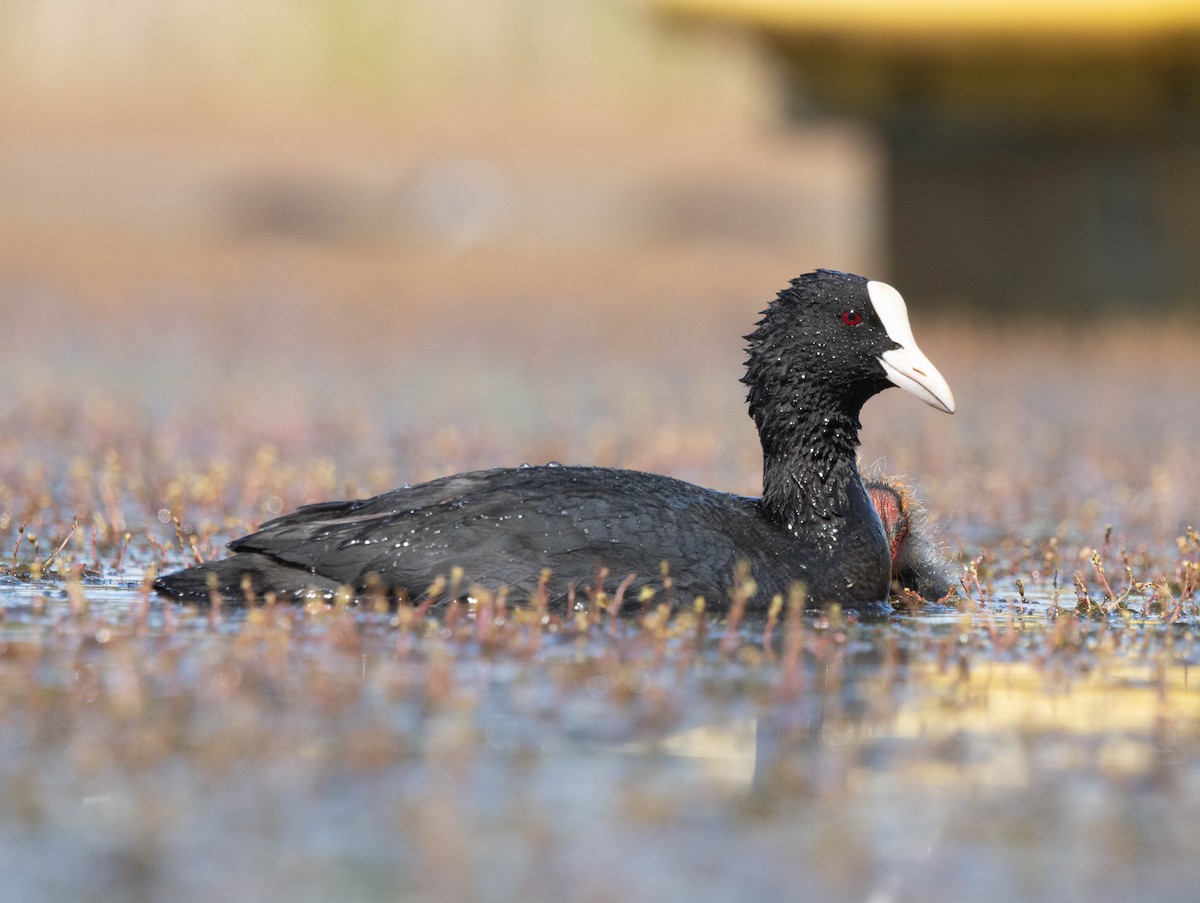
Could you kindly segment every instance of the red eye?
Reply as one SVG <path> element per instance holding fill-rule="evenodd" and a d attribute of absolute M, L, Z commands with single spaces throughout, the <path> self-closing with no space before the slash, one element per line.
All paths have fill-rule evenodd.
<path fill-rule="evenodd" d="M 860 325 L 863 321 L 863 317 L 861 313 L 853 309 L 842 312 L 841 318 L 844 324 L 852 327 Z"/>

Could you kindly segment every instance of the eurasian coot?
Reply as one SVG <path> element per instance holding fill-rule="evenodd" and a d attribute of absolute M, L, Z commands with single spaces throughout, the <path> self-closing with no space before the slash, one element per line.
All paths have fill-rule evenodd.
<path fill-rule="evenodd" d="M 281 600 L 331 595 L 344 585 L 356 592 L 381 588 L 416 601 L 440 577 L 462 567 L 461 596 L 473 585 L 527 599 L 546 592 L 552 604 L 623 585 L 632 599 L 645 587 L 682 602 L 703 594 L 711 607 L 726 605 L 739 563 L 745 562 L 757 588 L 750 605 L 762 608 L 799 581 L 806 587 L 810 604 L 838 603 L 857 608 L 885 605 L 891 583 L 889 542 L 857 468 L 856 455 L 861 405 L 881 390 L 895 384 L 940 410 L 954 412 L 951 388 L 914 342 L 903 297 L 887 284 L 836 271 L 822 270 L 796 278 L 770 304 L 750 336 L 746 372 L 749 411 L 757 427 L 764 455 L 762 498 L 750 498 L 695 486 L 666 476 L 599 467 L 523 466 L 449 476 L 363 500 L 310 505 L 264 524 L 259 531 L 229 543 L 234 555 L 163 576 L 154 585 L 165 595 L 203 602 L 216 592 L 232 602 L 273 591 Z"/>
<path fill-rule="evenodd" d="M 914 593 L 926 600 L 940 600 L 956 586 L 952 565 L 929 535 L 923 507 L 908 486 L 893 477 L 865 481 L 868 495 L 881 520 L 889 549 L 892 573 L 892 595 L 903 598 L 906 593 Z"/>

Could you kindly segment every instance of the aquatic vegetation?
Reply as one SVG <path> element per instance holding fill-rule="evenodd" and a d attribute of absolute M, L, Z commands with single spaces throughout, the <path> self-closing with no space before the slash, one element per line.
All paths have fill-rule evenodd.
<path fill-rule="evenodd" d="M 757 619 L 745 615 L 749 573 L 726 617 L 693 600 L 624 594 L 580 597 L 573 611 L 514 605 L 502 594 L 473 593 L 471 602 L 440 605 L 319 603 L 197 610 L 163 603 L 148 591 L 154 572 L 218 554 L 224 541 L 283 509 L 503 459 L 616 460 L 753 492 L 753 457 L 714 446 L 714 426 L 678 414 L 725 382 L 698 374 L 672 412 L 632 405 L 627 425 L 588 429 L 593 410 L 570 410 L 530 444 L 480 407 L 383 428 L 365 412 L 386 407 L 369 391 L 325 415 L 301 394 L 282 422 L 259 417 L 271 401 L 239 399 L 236 387 L 210 383 L 223 417 L 198 425 L 186 410 L 155 418 L 99 396 L 80 409 L 53 399 L 0 412 L 0 782 L 0 859 L 20 898 L 65 892 L 209 899 L 215 896 L 557 898 L 565 882 L 601 899 L 679 899 L 761 894 L 830 899 L 1186 898 L 1191 888 L 1190 852 L 1200 840 L 1200 693 L 1193 680 L 1200 581 L 1199 489 L 1188 476 L 1198 417 L 1183 415 L 1196 402 L 1181 375 L 1154 375 L 1163 409 L 1145 410 L 1137 369 L 1116 370 L 1101 391 L 1072 385 L 1042 344 L 1021 335 L 1001 348 L 962 332 L 941 352 L 964 400 L 955 435 L 937 438 L 917 419 L 868 408 L 882 470 L 909 473 L 931 511 L 933 535 L 962 566 L 957 594 L 941 605 L 908 600 L 892 619 L 864 623 L 836 609 L 805 615 L 802 597 L 779 598 Z M 753 449 L 750 428 L 732 397 L 726 434 Z M 1085 390 L 1106 408 L 1103 419 L 1078 409 Z M 1015 374 L 1003 387 L 987 375 L 998 358 Z M 534 379 L 521 386 L 538 404 L 547 390 Z M 1055 394 L 1039 390 L 1060 371 L 1068 383 Z M 454 596 L 451 572 L 438 595 Z"/>
<path fill-rule="evenodd" d="M 892 619 L 868 623 L 781 597 L 760 617 L 660 596 L 583 597 L 572 612 L 517 606 L 500 594 L 440 607 L 321 604 L 197 610 L 162 603 L 147 591 L 153 574 L 218 555 L 226 540 L 303 503 L 358 496 L 477 467 L 551 461 L 634 467 L 747 494 L 760 488 L 760 453 L 735 382 L 742 351 L 728 342 L 763 292 L 744 288 L 780 270 L 768 253 L 650 247 L 631 276 L 626 253 L 498 246 L 461 254 L 267 243 L 203 250 L 177 237 L 60 236 L 43 245 L 13 228 L 0 245 L 0 330 L 16 353 L 0 356 L 0 806 L 0 860 L 7 898 L 562 899 L 564 886 L 589 899 L 1060 900 L 1192 899 L 1200 827 L 1200 722 L 1194 672 L 1200 574 L 1200 416 L 1193 322 L 1072 325 L 921 322 L 922 345 L 955 387 L 960 409 L 948 425 L 893 403 L 864 409 L 863 471 L 907 475 L 930 512 L 929 535 L 958 562 L 958 596 L 938 606 L 909 598 Z"/>

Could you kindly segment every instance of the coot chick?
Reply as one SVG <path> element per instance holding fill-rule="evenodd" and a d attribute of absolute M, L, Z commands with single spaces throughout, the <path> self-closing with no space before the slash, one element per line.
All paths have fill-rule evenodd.
<path fill-rule="evenodd" d="M 891 590 L 893 596 L 902 598 L 910 592 L 926 600 L 937 601 L 948 595 L 955 585 L 952 565 L 929 535 L 924 508 L 908 486 L 893 477 L 865 481 L 868 495 L 881 520 L 889 549 L 892 579 Z"/>
<path fill-rule="evenodd" d="M 862 404 L 893 384 L 947 413 L 955 410 L 950 386 L 914 342 L 903 297 L 887 284 L 836 271 L 822 270 L 795 278 L 770 304 L 750 336 L 744 383 L 764 454 L 762 498 L 752 498 L 706 489 L 665 476 L 611 468 L 546 466 L 496 469 L 450 476 L 364 500 L 313 504 L 268 522 L 259 531 L 228 544 L 234 555 L 160 577 L 154 587 L 168 596 L 204 602 L 216 591 L 232 602 L 242 601 L 247 585 L 259 598 L 271 591 L 280 599 L 327 598 L 346 585 L 358 593 L 382 586 L 401 598 L 420 599 L 436 579 L 462 567 L 462 596 L 473 585 L 527 599 L 545 592 L 553 604 L 594 592 L 612 593 L 623 580 L 632 599 L 646 587 L 680 602 L 702 595 L 713 608 L 726 605 L 739 563 L 746 562 L 757 587 L 750 606 L 763 608 L 797 582 L 805 584 L 810 604 L 868 608 L 886 605 L 891 583 L 889 545 L 855 461 Z"/>

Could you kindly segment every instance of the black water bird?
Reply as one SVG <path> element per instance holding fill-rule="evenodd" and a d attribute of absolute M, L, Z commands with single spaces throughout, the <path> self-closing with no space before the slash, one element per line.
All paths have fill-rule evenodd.
<path fill-rule="evenodd" d="M 461 567 L 460 595 L 506 587 L 511 599 L 547 594 L 552 605 L 597 592 L 612 593 L 623 582 L 631 599 L 648 587 L 657 595 L 688 603 L 701 594 L 713 608 L 726 604 L 742 561 L 756 584 L 751 607 L 764 607 L 799 581 L 805 586 L 810 604 L 867 608 L 887 604 L 892 573 L 889 542 L 855 462 L 861 405 L 881 390 L 895 384 L 942 411 L 955 411 L 950 386 L 914 342 L 903 297 L 888 284 L 824 269 L 793 280 L 768 307 L 750 336 L 744 384 L 764 455 L 762 498 L 751 498 L 703 488 L 665 476 L 601 467 L 523 466 L 449 476 L 363 500 L 307 505 L 229 544 L 234 555 L 162 576 L 154 586 L 168 596 L 204 602 L 216 592 L 231 603 L 272 591 L 280 599 L 330 598 L 343 586 L 357 594 L 380 589 L 416 601 L 438 579 Z"/>
<path fill-rule="evenodd" d="M 868 495 L 882 523 L 891 561 L 892 579 L 891 595 L 903 599 L 906 593 L 913 593 L 925 600 L 941 600 L 957 586 L 953 563 L 947 558 L 931 534 L 924 508 L 908 485 L 895 477 L 866 480 Z"/>

